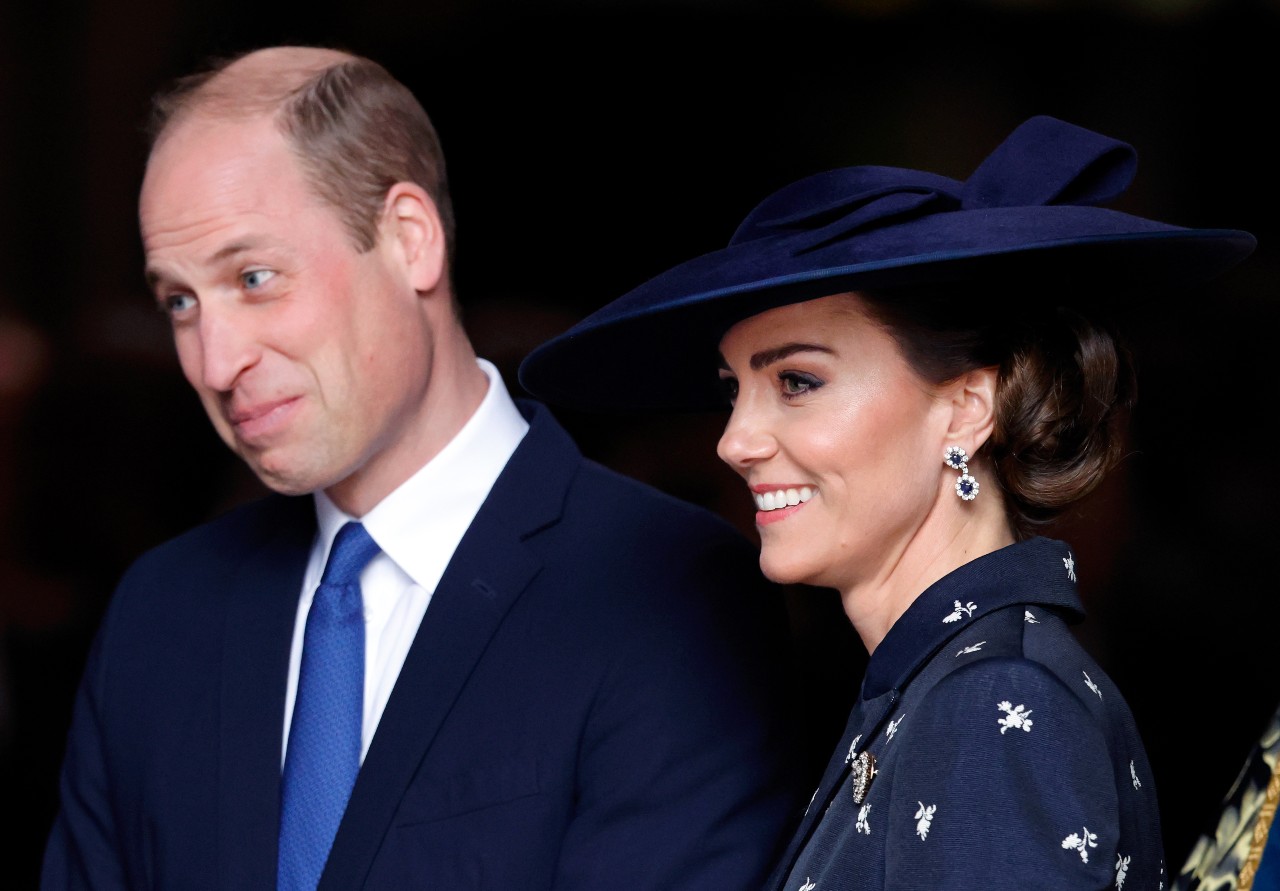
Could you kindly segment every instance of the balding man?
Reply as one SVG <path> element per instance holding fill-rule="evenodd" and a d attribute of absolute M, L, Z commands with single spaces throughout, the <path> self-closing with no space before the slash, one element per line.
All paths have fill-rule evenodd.
<path fill-rule="evenodd" d="M 768 866 L 795 802 L 778 715 L 787 627 L 776 592 L 760 581 L 753 550 L 725 522 L 586 461 L 544 407 L 512 400 L 494 366 L 476 356 L 458 317 L 449 275 L 454 232 L 442 154 L 430 121 L 410 92 L 374 62 L 327 49 L 279 46 L 247 54 L 180 83 L 157 101 L 157 125 L 139 204 L 149 283 L 171 322 L 180 364 L 221 437 L 274 492 L 144 554 L 119 583 L 89 658 L 68 736 L 59 813 L 45 853 L 43 888 L 267 889 L 753 889 Z"/>

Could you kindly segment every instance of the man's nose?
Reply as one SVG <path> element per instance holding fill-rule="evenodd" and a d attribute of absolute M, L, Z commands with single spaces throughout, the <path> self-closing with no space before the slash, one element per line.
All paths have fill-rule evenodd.
<path fill-rule="evenodd" d="M 200 383 L 206 388 L 220 392 L 229 392 L 243 373 L 257 363 L 261 353 L 261 346 L 248 320 L 240 313 L 232 311 L 214 311 L 202 310 L 198 332 L 200 356 Z"/>

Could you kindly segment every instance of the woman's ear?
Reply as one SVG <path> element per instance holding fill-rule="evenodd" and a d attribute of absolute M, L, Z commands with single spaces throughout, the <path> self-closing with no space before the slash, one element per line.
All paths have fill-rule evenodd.
<path fill-rule="evenodd" d="M 947 385 L 947 392 L 952 410 L 947 443 L 964 448 L 969 455 L 974 455 L 988 439 L 994 430 L 998 368 L 993 366 L 971 370 Z"/>
<path fill-rule="evenodd" d="M 422 188 L 412 183 L 403 182 L 392 185 L 386 196 L 382 221 L 384 229 L 382 236 L 388 248 L 396 252 L 406 269 L 411 286 L 420 294 L 432 291 L 443 279 L 446 260 L 446 251 L 444 231 L 434 202 Z"/>

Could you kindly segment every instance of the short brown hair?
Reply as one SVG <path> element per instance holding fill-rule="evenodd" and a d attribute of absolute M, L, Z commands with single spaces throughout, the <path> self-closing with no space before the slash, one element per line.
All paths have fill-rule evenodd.
<path fill-rule="evenodd" d="M 290 143 L 318 196 L 335 208 L 360 251 L 370 250 L 377 241 L 377 227 L 387 192 L 396 182 L 412 182 L 423 188 L 435 204 L 443 227 L 447 254 L 452 262 L 455 238 L 455 225 L 442 148 L 433 124 L 412 92 L 375 61 L 344 53 L 321 65 L 300 65 L 290 76 L 239 80 L 228 87 L 227 69 L 252 53 L 212 61 L 204 71 L 178 79 L 153 98 L 149 132 L 154 147 L 171 124 L 194 111 L 236 118 L 273 112 L 278 128 Z"/>

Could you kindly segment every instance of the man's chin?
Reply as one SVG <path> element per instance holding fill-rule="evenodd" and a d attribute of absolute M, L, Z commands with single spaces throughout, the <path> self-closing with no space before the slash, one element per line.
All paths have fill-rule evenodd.
<path fill-rule="evenodd" d="M 325 481 L 316 479 L 314 475 L 300 471 L 296 468 L 268 464 L 260 460 L 254 460 L 257 456 L 247 457 L 242 454 L 241 456 L 263 485 L 276 493 L 293 496 L 309 494 L 325 487 Z"/>
<path fill-rule="evenodd" d="M 308 495 L 322 487 L 316 487 L 290 482 L 284 482 L 259 475 L 259 479 L 270 489 L 277 494 L 292 496 Z"/>

